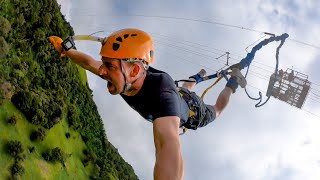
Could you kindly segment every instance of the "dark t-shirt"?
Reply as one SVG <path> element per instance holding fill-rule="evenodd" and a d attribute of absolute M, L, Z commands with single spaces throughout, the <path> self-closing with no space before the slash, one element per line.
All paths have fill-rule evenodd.
<path fill-rule="evenodd" d="M 138 93 L 134 96 L 128 96 L 121 94 L 121 95 L 126 102 L 143 117 L 148 121 L 153 122 L 156 118 L 168 116 L 176 116 L 180 117 L 181 121 L 179 122 L 183 123 L 187 121 L 189 114 L 189 109 L 187 104 L 181 97 L 177 91 L 176 87 L 173 80 L 170 75 L 162 71 L 157 70 L 149 66 L 145 80 L 142 87 Z"/>

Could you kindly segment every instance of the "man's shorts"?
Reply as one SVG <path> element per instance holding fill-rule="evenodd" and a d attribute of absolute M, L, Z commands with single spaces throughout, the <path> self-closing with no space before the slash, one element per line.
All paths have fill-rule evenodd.
<path fill-rule="evenodd" d="M 194 92 L 191 92 L 185 88 L 179 87 L 179 89 L 178 91 L 183 94 L 186 93 L 188 96 L 188 98 L 182 98 L 185 99 L 189 107 L 189 109 L 196 111 L 195 114 L 193 121 L 196 120 L 196 121 L 200 121 L 198 127 L 203 127 L 215 120 L 216 116 L 216 113 L 214 107 L 211 105 L 205 104 L 201 98 Z M 190 122 L 190 116 L 187 122 L 187 123 Z M 189 100 L 189 104 L 188 102 Z"/>

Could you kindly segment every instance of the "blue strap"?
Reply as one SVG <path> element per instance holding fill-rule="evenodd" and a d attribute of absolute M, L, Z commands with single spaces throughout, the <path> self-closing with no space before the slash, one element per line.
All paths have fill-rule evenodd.
<path fill-rule="evenodd" d="M 250 65 L 254 57 L 256 52 L 269 43 L 275 41 L 281 41 L 280 45 L 277 47 L 276 54 L 276 59 L 275 76 L 277 76 L 279 60 L 279 53 L 280 49 L 284 43 L 285 41 L 289 36 L 289 35 L 285 33 L 279 36 L 273 36 L 260 42 L 260 43 L 253 47 L 250 53 L 248 53 L 246 57 L 243 59 L 236 65 L 240 70 L 245 68 L 246 67 L 247 67 L 247 71 L 245 77 L 247 77 Z M 254 106 L 256 107 L 260 107 L 267 103 L 271 96 L 271 94 L 267 96 L 269 97 L 262 103 L 262 94 L 259 90 L 259 97 L 257 98 L 251 97 L 245 88 L 245 91 L 247 95 L 250 99 L 260 101 Z M 267 87 L 269 88 L 271 88 L 273 87 L 275 82 L 273 82 L 272 86 Z"/>
<path fill-rule="evenodd" d="M 289 35 L 285 33 L 279 36 L 273 36 L 269 38 L 262 41 L 252 48 L 251 52 L 247 53 L 247 56 L 241 60 L 239 64 L 239 68 L 240 70 L 244 69 L 244 68 L 249 66 L 254 58 L 256 52 L 262 48 L 264 46 L 270 43 L 270 42 L 277 41 L 281 41 L 281 43 L 277 49 L 277 55 L 279 52 L 279 50 L 285 41 L 289 36 Z"/>

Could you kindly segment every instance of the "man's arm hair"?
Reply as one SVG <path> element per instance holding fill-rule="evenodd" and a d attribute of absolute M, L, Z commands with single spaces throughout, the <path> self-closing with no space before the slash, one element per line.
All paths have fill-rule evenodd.
<path fill-rule="evenodd" d="M 182 180 L 184 172 L 183 167 L 183 161 L 180 146 L 179 132 L 180 118 L 176 116 L 169 116 L 165 117 L 161 117 L 156 119 L 153 123 L 154 140 L 156 151 L 156 161 L 154 169 L 154 180 Z"/>
<path fill-rule="evenodd" d="M 99 69 L 102 64 L 102 61 L 96 61 L 95 59 L 88 55 L 79 51 L 73 49 L 69 49 L 71 50 L 64 52 L 64 54 L 68 56 L 73 62 L 79 65 L 85 69 L 88 70 L 93 73 L 97 75 L 98 75 Z"/>

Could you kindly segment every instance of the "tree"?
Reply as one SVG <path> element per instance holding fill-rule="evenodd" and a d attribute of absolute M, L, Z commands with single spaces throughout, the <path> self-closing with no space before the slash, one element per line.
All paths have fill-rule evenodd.
<path fill-rule="evenodd" d="M 14 157 L 16 157 L 22 153 L 24 151 L 22 145 L 20 141 L 13 140 L 9 141 L 6 145 L 7 149 L 7 153 Z"/>
<path fill-rule="evenodd" d="M 6 41 L 1 35 L 0 37 L 0 58 L 2 58 L 6 56 L 9 52 L 9 46 Z"/>
<path fill-rule="evenodd" d="M 43 153 L 42 156 L 46 161 L 56 162 L 60 162 L 64 165 L 65 160 L 72 155 L 70 154 L 65 154 L 62 150 L 61 148 L 57 147 L 52 149 L 51 149 Z"/>
<path fill-rule="evenodd" d="M 0 17 L 0 34 L 5 35 L 9 34 L 8 33 L 11 29 L 11 25 L 9 21 L 5 18 L 1 16 Z"/>
<path fill-rule="evenodd" d="M 47 12 L 47 14 L 46 12 L 42 19 L 45 26 L 49 27 L 50 24 L 52 19 L 52 15 L 51 14 Z"/>
<path fill-rule="evenodd" d="M 24 25 L 25 21 L 25 19 L 23 15 L 24 14 L 19 14 L 18 18 L 17 19 L 17 24 L 20 26 Z"/>
<path fill-rule="evenodd" d="M 17 177 L 22 175 L 25 171 L 24 167 L 19 163 L 17 162 L 15 162 L 11 168 L 11 175 L 16 178 Z"/>
<path fill-rule="evenodd" d="M 37 132 L 36 130 L 31 133 L 30 138 L 31 141 L 43 141 L 46 135 L 45 130 L 41 128 L 40 129 L 39 127 Z"/>
<path fill-rule="evenodd" d="M 2 101 L 3 103 L 3 101 L 11 99 L 12 95 L 13 96 L 15 88 L 14 87 L 10 82 L 2 80 L 2 82 L 0 79 L 0 106 Z"/>

